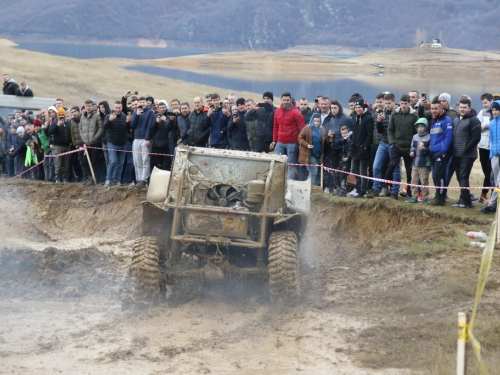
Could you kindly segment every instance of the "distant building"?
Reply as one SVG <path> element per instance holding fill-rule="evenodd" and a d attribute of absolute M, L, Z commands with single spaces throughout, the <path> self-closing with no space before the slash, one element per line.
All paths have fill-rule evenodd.
<path fill-rule="evenodd" d="M 441 48 L 442 46 L 441 41 L 440 43 L 440 39 L 433 39 L 433 41 L 431 45 L 431 48 Z"/>

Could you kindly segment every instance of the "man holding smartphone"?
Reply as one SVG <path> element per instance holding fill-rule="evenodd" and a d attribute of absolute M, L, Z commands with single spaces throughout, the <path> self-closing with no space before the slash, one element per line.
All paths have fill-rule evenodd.
<path fill-rule="evenodd" d="M 150 159 L 149 152 L 152 126 L 155 119 L 155 113 L 147 106 L 145 97 L 139 97 L 139 105 L 136 111 L 133 113 L 130 125 L 134 132 L 134 139 L 132 147 L 137 184 L 135 186 L 140 188 L 147 187 L 147 183 L 150 173 Z"/>
<path fill-rule="evenodd" d="M 273 141 L 274 115 L 275 116 L 276 109 L 273 105 L 274 96 L 272 91 L 266 91 L 263 95 L 263 102 L 255 104 L 254 108 L 248 111 L 245 117 L 246 121 L 257 121 L 257 132 L 252 145 L 252 151 L 257 152 L 269 152 L 272 150 L 271 145 Z"/>

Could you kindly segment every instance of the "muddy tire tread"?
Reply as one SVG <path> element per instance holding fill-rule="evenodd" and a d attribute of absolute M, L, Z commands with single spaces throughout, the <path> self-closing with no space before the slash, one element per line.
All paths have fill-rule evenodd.
<path fill-rule="evenodd" d="M 276 231 L 271 234 L 269 241 L 269 261 L 268 265 L 269 285 L 270 296 L 272 300 L 282 300 L 300 296 L 300 284 L 298 254 L 298 239 L 296 234 L 291 231 Z"/>

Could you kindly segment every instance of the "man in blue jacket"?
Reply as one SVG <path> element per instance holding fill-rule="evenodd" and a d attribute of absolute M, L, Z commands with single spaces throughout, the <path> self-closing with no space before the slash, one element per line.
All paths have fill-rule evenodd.
<path fill-rule="evenodd" d="M 452 120 L 446 114 L 440 101 L 437 100 L 432 102 L 431 107 L 430 136 L 430 140 L 432 156 L 432 168 L 433 178 L 436 188 L 436 196 L 428 203 L 437 206 L 444 206 L 446 203 L 446 167 L 452 154 L 453 124 Z"/>
<path fill-rule="evenodd" d="M 137 183 L 136 186 L 140 188 L 147 187 L 147 180 L 150 174 L 150 158 L 149 153 L 151 134 L 151 129 L 152 125 L 155 120 L 155 113 L 147 106 L 145 97 L 141 97 L 139 100 L 139 105 L 137 109 L 133 114 L 130 127 L 134 130 L 134 139 L 132 147 L 134 162 Z"/>

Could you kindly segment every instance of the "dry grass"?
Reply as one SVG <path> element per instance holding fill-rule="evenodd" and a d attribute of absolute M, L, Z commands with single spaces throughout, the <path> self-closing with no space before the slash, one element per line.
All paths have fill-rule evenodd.
<path fill-rule="evenodd" d="M 36 96 L 57 98 L 61 97 L 65 100 L 65 104 L 70 106 L 83 103 L 86 99 L 92 98 L 111 101 L 119 100 L 128 89 L 139 91 L 139 95 L 151 94 L 156 98 L 165 98 L 169 100 L 175 98 L 192 103 L 194 97 L 217 91 L 223 96 L 227 90 L 220 88 L 197 84 L 126 70 L 126 66 L 137 65 L 137 60 L 112 59 L 81 60 L 10 48 L 6 42 L 1 42 L 0 47 L 0 66 L 2 66 L 2 73 L 7 73 L 18 82 L 25 80 L 33 90 Z M 239 96 L 258 99 L 263 93 L 235 92 Z"/>

